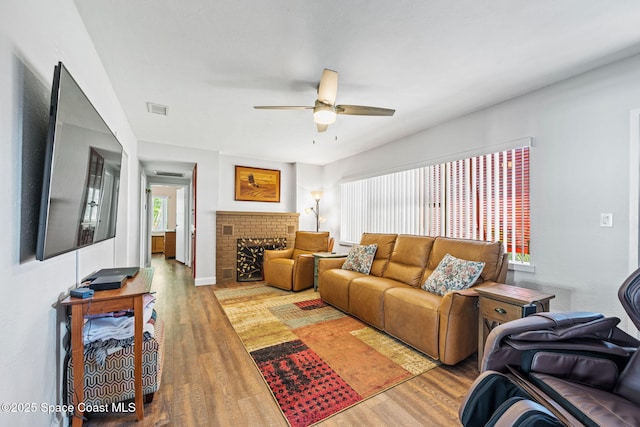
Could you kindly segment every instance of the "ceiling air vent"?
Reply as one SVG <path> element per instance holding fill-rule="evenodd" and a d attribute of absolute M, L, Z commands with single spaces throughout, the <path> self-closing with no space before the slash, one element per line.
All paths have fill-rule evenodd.
<path fill-rule="evenodd" d="M 153 171 L 156 176 L 171 177 L 184 177 L 184 173 L 171 172 L 165 171 L 161 171 L 155 170 Z"/>
<path fill-rule="evenodd" d="M 147 108 L 148 112 L 155 114 L 163 115 L 166 116 L 168 111 L 168 107 L 163 105 L 147 102 Z"/>

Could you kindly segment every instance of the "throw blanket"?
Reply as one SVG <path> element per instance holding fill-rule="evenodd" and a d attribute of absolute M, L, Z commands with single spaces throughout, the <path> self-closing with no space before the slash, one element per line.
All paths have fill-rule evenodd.
<path fill-rule="evenodd" d="M 126 310 L 125 312 L 109 313 L 98 317 L 92 316 L 85 320 L 84 333 L 85 357 L 87 361 L 94 361 L 103 367 L 108 355 L 120 350 L 125 347 L 133 345 L 134 335 L 134 325 L 135 321 L 132 312 Z M 155 320 L 157 316 L 154 308 L 155 304 L 155 297 L 149 294 L 145 294 L 143 304 L 143 332 L 144 340 L 150 339 L 154 336 L 155 330 Z"/>

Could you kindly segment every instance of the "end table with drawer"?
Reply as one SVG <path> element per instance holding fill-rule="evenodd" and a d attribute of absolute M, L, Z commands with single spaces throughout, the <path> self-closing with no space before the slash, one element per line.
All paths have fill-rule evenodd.
<path fill-rule="evenodd" d="M 478 368 L 481 369 L 484 347 L 489 332 L 498 325 L 513 320 L 525 317 L 536 312 L 549 311 L 550 300 L 556 297 L 555 295 L 519 287 L 503 284 L 473 288 L 479 295 L 478 356 Z"/>

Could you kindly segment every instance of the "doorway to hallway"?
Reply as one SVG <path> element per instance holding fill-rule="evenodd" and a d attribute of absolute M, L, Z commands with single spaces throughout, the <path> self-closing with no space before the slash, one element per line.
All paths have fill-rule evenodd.
<path fill-rule="evenodd" d="M 188 236 L 186 232 L 190 227 L 188 214 L 191 210 L 189 199 L 184 194 L 189 194 L 186 187 L 182 185 L 158 184 L 151 184 L 150 189 L 150 220 L 151 255 L 163 254 L 166 259 L 173 259 L 187 266 L 191 266 L 191 246 L 187 240 Z"/>

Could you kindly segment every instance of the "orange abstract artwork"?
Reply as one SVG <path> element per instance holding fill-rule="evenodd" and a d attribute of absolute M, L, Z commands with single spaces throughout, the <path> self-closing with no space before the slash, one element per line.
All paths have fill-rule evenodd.
<path fill-rule="evenodd" d="M 280 170 L 265 169 L 242 166 L 235 166 L 235 200 L 240 201 L 280 202 Z"/>

